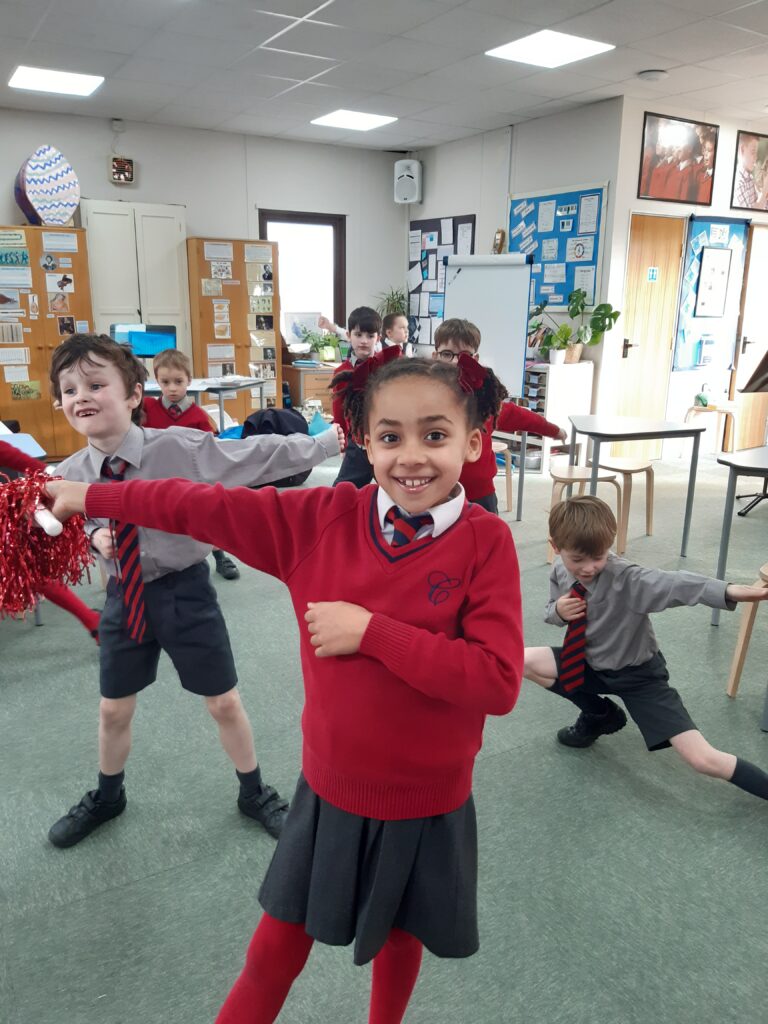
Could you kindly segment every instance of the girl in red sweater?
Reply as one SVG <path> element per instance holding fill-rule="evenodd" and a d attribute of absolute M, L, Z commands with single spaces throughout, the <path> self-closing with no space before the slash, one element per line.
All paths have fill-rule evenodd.
<path fill-rule="evenodd" d="M 399 1024 L 419 973 L 423 945 L 440 957 L 468 957 L 478 949 L 476 903 L 477 841 L 471 777 L 487 714 L 508 714 L 520 690 L 523 648 L 518 564 L 509 527 L 467 502 L 459 478 L 464 463 L 480 458 L 482 425 L 496 414 L 504 390 L 492 374 L 464 355 L 455 366 L 429 360 L 388 359 L 387 350 L 347 374 L 346 412 L 373 465 L 378 483 L 359 490 L 350 484 L 293 491 L 226 489 L 175 480 L 87 485 L 56 481 L 49 486 L 54 514 L 62 516 L 87 507 L 87 514 L 182 533 L 227 546 L 244 561 L 283 580 L 289 588 L 301 629 L 301 654 L 305 686 L 302 773 L 286 824 L 258 897 L 265 912 L 251 941 L 245 966 L 218 1016 L 218 1024 L 268 1024 L 275 1020 L 315 941 L 334 945 L 354 944 L 354 963 L 374 962 L 369 1024 Z"/>
<path fill-rule="evenodd" d="M 40 595 L 75 616 L 94 639 L 98 642 L 99 612 L 89 608 L 71 589 L 60 583 L 48 582 Z M 5 468 L 18 473 L 31 473 L 44 468 L 44 463 L 26 454 L 14 446 L 0 440 L 0 476 Z"/>

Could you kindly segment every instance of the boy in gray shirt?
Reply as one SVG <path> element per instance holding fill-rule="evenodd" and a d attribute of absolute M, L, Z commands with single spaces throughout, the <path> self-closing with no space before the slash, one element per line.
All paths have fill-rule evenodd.
<path fill-rule="evenodd" d="M 568 627 L 563 648 L 535 647 L 525 649 L 524 677 L 576 704 L 581 712 L 575 724 L 557 732 L 560 743 L 574 747 L 590 747 L 599 736 L 618 732 L 627 723 L 625 712 L 603 693 L 620 697 L 642 733 L 649 752 L 671 746 L 694 770 L 729 782 L 752 794 L 768 800 L 768 774 L 751 763 L 712 747 L 697 729 L 676 690 L 670 686 L 668 672 L 651 624 L 649 614 L 677 606 L 702 604 L 715 608 L 733 610 L 738 602 L 768 599 L 766 588 L 737 585 L 683 571 L 671 572 L 641 567 L 610 553 L 618 526 L 608 505 L 596 497 L 584 496 L 557 503 L 549 513 L 550 540 L 558 556 L 550 577 L 550 597 L 544 619 L 555 625 Z"/>

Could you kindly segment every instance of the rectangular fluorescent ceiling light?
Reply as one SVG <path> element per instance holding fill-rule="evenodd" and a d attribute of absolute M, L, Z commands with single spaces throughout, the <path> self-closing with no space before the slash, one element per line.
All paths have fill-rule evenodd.
<path fill-rule="evenodd" d="M 551 30 L 543 30 L 486 52 L 487 56 L 548 68 L 555 68 L 614 49 L 614 45 L 596 41 Z"/>
<path fill-rule="evenodd" d="M 24 66 L 18 66 L 8 83 L 10 87 L 18 89 L 66 95 L 89 96 L 104 82 L 105 77 Z"/>
<path fill-rule="evenodd" d="M 324 126 L 341 128 L 359 131 L 368 131 L 396 121 L 396 117 L 371 114 L 360 112 L 340 109 L 311 121 L 312 124 Z"/>

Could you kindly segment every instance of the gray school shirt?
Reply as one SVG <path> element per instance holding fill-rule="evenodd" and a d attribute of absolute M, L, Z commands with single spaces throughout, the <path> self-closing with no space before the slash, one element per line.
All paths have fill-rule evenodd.
<path fill-rule="evenodd" d="M 726 599 L 726 582 L 685 571 L 669 571 L 643 567 L 610 553 L 606 566 L 587 587 L 586 661 L 595 670 L 613 670 L 643 664 L 660 649 L 648 615 L 678 606 L 703 604 L 713 608 L 733 610 L 737 603 Z M 550 576 L 550 598 L 546 606 L 545 621 L 558 626 L 568 625 L 556 612 L 556 600 L 568 594 L 576 579 L 567 571 L 558 556 L 555 561 Z"/>
<path fill-rule="evenodd" d="M 181 427 L 162 429 L 142 428 L 132 424 L 116 452 L 111 456 L 112 464 L 124 460 L 127 464 L 125 479 L 163 479 L 177 477 L 199 482 L 220 483 L 227 487 L 263 484 L 306 470 L 340 452 L 336 432 L 330 429 L 315 437 L 304 435 L 259 435 L 242 440 L 217 441 L 212 433 Z M 212 550 L 210 546 L 185 536 L 140 527 L 138 531 L 143 580 L 148 582 L 202 561 Z M 100 481 L 105 454 L 91 444 L 61 462 L 56 473 L 69 480 L 91 483 Z M 86 529 L 89 534 L 99 527 L 109 527 L 109 520 L 100 519 L 87 521 Z M 115 576 L 117 567 L 114 562 L 102 559 L 106 572 Z M 242 530 L 258 529 L 258 523 L 242 522 Z"/>

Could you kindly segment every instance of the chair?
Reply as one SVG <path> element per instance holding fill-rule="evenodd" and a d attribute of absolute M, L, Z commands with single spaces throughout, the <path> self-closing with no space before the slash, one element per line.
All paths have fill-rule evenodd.
<path fill-rule="evenodd" d="M 218 434 L 224 429 L 239 425 L 230 415 L 224 410 L 224 422 L 223 427 L 219 421 L 219 409 L 218 405 L 208 405 L 201 407 L 213 421 L 216 426 Z"/>
<path fill-rule="evenodd" d="M 578 494 L 582 496 L 587 485 L 591 480 L 592 472 L 590 468 L 572 465 L 553 460 L 550 466 L 550 476 L 553 481 L 551 500 L 551 507 L 560 500 L 565 488 L 574 484 L 578 485 Z M 622 497 L 621 488 L 614 474 L 598 468 L 598 483 L 610 483 L 616 488 L 616 515 L 617 523 L 621 521 L 622 511 Z M 549 544 L 547 561 L 551 563 L 554 558 L 554 549 Z"/>
<path fill-rule="evenodd" d="M 727 451 L 733 452 L 736 433 L 738 410 L 735 403 L 724 402 L 717 406 L 693 406 L 688 408 L 685 417 L 686 424 L 693 415 L 705 413 L 717 413 L 717 429 L 719 440 L 718 446 L 720 451 L 726 451 L 724 442 L 725 436 L 725 429 L 730 422 L 730 439 Z"/>
<path fill-rule="evenodd" d="M 618 523 L 617 546 L 617 553 L 622 554 L 626 551 L 627 541 L 629 513 L 632 493 L 632 478 L 634 474 L 645 473 L 646 481 L 646 535 L 650 536 L 653 532 L 654 474 L 652 463 L 646 460 L 620 457 L 615 458 L 609 457 L 599 462 L 601 468 L 622 475 L 622 494 L 621 517 Z"/>
<path fill-rule="evenodd" d="M 729 697 L 735 698 L 738 688 L 755 620 L 759 606 L 759 602 L 746 602 L 743 608 L 739 633 L 728 679 L 726 692 Z M 754 586 L 768 588 L 768 562 L 759 569 L 759 579 L 755 581 Z"/>
<path fill-rule="evenodd" d="M 512 466 L 511 451 L 508 445 L 503 441 L 492 441 L 492 450 L 495 454 L 503 454 L 505 467 L 506 499 L 506 509 L 509 514 L 512 510 Z"/>

